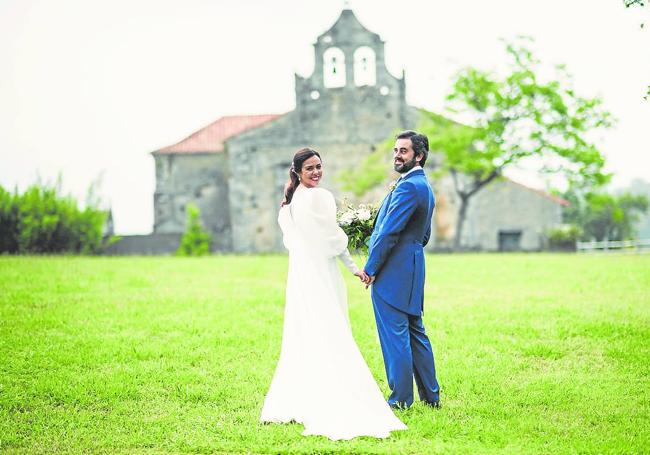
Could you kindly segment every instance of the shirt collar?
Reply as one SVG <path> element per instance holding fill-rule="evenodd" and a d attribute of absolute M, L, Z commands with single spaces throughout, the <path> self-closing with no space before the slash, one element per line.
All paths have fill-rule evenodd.
<path fill-rule="evenodd" d="M 405 173 L 400 176 L 399 180 L 403 180 L 406 176 L 412 173 L 417 170 L 422 170 L 422 167 L 419 165 L 414 166 L 412 169 Z"/>

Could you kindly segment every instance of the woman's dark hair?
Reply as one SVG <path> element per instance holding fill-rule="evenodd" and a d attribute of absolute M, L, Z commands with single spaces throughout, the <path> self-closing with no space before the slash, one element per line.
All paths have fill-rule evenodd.
<path fill-rule="evenodd" d="M 309 148 L 302 148 L 294 155 L 291 166 L 289 170 L 289 180 L 285 186 L 284 198 L 282 202 L 282 206 L 289 204 L 291 202 L 294 192 L 300 183 L 299 176 L 304 162 L 311 157 L 316 156 L 321 160 L 320 154 L 314 150 Z"/>

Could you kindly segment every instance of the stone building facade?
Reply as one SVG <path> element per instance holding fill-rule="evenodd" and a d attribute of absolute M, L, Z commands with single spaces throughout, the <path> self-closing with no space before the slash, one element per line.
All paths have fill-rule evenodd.
<path fill-rule="evenodd" d="M 308 145 L 321 153 L 326 169 L 323 185 L 333 190 L 337 197 L 343 195 L 334 178 L 340 171 L 360 164 L 367 155 L 394 130 L 414 126 L 420 113 L 406 103 L 404 75 L 399 79 L 388 72 L 384 59 L 384 43 L 379 36 L 363 27 L 351 10 L 345 9 L 332 27 L 317 37 L 314 47 L 315 67 L 311 77 L 295 76 L 296 109 L 280 116 L 225 117 L 182 141 L 153 153 L 156 163 L 156 180 L 154 232 L 178 232 L 183 230 L 185 205 L 191 200 L 199 206 L 205 226 L 213 234 L 215 250 L 241 252 L 263 252 L 280 250 L 282 246 L 276 219 L 283 187 L 288 178 L 288 169 L 295 151 Z"/>
<path fill-rule="evenodd" d="M 525 186 L 506 178 L 500 178 L 478 191 L 469 202 L 461 240 L 464 249 L 486 251 L 538 251 L 546 248 L 546 232 L 562 222 L 562 209 L 569 203 L 558 197 Z M 455 238 L 458 209 L 460 201 L 453 188 L 453 184 L 450 178 L 442 178 L 433 184 L 436 191 L 436 209 L 434 214 L 435 238 L 432 249 L 445 250 L 451 249 Z"/>
<path fill-rule="evenodd" d="M 477 193 L 468 208 L 467 221 L 467 228 L 463 229 L 462 244 L 469 248 L 491 251 L 512 251 L 517 250 L 533 251 L 545 248 L 545 232 L 562 222 L 562 208 L 569 203 L 555 196 L 528 188 L 508 179 L 500 179 Z"/>
<path fill-rule="evenodd" d="M 187 204 L 193 203 L 200 209 L 203 225 L 211 233 L 213 240 L 212 248 L 216 251 L 232 251 L 234 247 L 232 240 L 233 232 L 231 220 L 233 209 L 230 204 L 230 182 L 232 174 L 226 143 L 228 139 L 246 131 L 277 119 L 279 115 L 258 115 L 254 116 L 234 116 L 221 118 L 175 145 L 153 152 L 156 172 L 156 189 L 154 195 L 154 234 L 166 234 L 181 233 L 185 230 Z M 249 185 L 253 185 L 255 180 L 249 181 Z"/>
<path fill-rule="evenodd" d="M 323 157 L 325 174 L 322 184 L 340 198 L 346 196 L 335 176 L 341 172 L 359 166 L 367 155 L 396 130 L 415 129 L 419 119 L 419 110 L 407 104 L 405 98 L 405 76 L 397 77 L 388 72 L 384 58 L 384 43 L 379 36 L 364 27 L 350 9 L 344 9 L 332 27 L 317 37 L 314 47 L 315 69 L 309 77 L 295 76 L 296 109 L 284 114 L 223 117 L 176 144 L 153 152 L 156 172 L 156 188 L 154 196 L 154 237 L 178 235 L 184 231 L 187 203 L 194 203 L 200 208 L 204 226 L 213 235 L 213 251 L 245 253 L 269 252 L 283 250 L 276 218 L 291 159 L 296 150 L 308 146 L 317 149 Z M 508 245 L 523 249 L 540 249 L 540 233 L 547 227 L 560 222 L 560 204 L 537 192 L 509 183 L 499 182 L 480 192 L 470 207 L 464 238 L 469 246 L 486 249 L 499 249 L 499 238 Z M 445 247 L 452 238 L 456 205 L 452 187 L 443 179 L 433 183 L 438 202 L 435 218 L 436 236 L 430 247 Z M 520 208 L 526 211 L 526 223 L 516 224 L 523 217 L 512 214 Z M 519 231 L 518 243 L 513 240 Z"/>

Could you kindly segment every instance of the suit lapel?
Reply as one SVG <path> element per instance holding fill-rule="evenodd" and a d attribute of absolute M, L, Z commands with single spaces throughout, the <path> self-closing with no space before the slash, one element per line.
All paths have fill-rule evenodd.
<path fill-rule="evenodd" d="M 373 223 L 373 231 L 377 223 L 381 222 L 385 216 L 385 212 L 390 203 L 394 189 L 384 198 L 384 199 L 377 214 Z M 404 181 L 417 175 L 424 175 L 423 169 L 419 169 L 412 172 L 407 175 L 400 178 L 396 186 L 396 187 Z"/>
<path fill-rule="evenodd" d="M 381 220 L 379 219 L 384 217 L 385 208 L 390 202 L 390 201 L 392 194 L 392 190 L 384 199 L 381 204 L 376 216 L 373 222 L 373 231 L 374 231 L 376 224 Z"/>

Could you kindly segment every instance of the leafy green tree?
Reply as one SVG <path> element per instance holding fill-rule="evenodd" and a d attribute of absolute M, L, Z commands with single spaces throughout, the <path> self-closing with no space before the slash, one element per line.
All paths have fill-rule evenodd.
<path fill-rule="evenodd" d="M 344 190 L 350 191 L 357 197 L 361 196 L 387 179 L 389 175 L 389 164 L 390 152 L 393 148 L 394 140 L 388 139 L 382 143 L 371 153 L 367 156 L 361 164 L 361 168 L 345 170 L 339 173 L 337 176 L 338 181 L 341 182 Z"/>
<path fill-rule="evenodd" d="M 636 237 L 637 233 L 636 227 L 642 215 L 647 212 L 649 205 L 648 197 L 644 195 L 635 195 L 628 192 L 618 195 L 603 193 L 589 193 L 582 197 L 577 192 L 567 192 L 566 197 L 571 203 L 570 209 L 565 212 L 565 220 L 580 226 L 583 230 L 583 240 L 624 240 Z"/>
<path fill-rule="evenodd" d="M 391 177 L 391 173 L 393 168 L 393 149 L 395 142 L 395 137 L 401 130 L 395 130 L 391 134 L 385 141 L 377 146 L 373 152 L 368 155 L 358 167 L 340 172 L 337 176 L 338 181 L 342 183 L 343 190 L 351 191 L 355 196 L 359 197 L 381 184 L 387 184 Z M 467 126 L 461 125 L 441 115 L 423 109 L 419 109 L 420 115 L 419 123 L 425 123 L 428 128 L 437 129 L 449 128 L 452 126 L 458 126 L 462 128 L 467 128 Z M 436 159 L 430 156 L 427 162 L 430 163 Z M 431 165 L 427 164 L 427 168 Z"/>
<path fill-rule="evenodd" d="M 474 68 L 463 69 L 455 78 L 448 99 L 450 110 L 470 115 L 470 127 L 450 122 L 446 128 L 440 128 L 439 122 L 425 121 L 420 130 L 430 137 L 430 149 L 444 153 L 443 168 L 451 174 L 460 203 L 454 246 L 458 249 L 470 199 L 481 189 L 500 176 L 509 168 L 525 163 L 536 162 L 540 173 L 560 173 L 570 185 L 584 187 L 597 187 L 607 182 L 610 177 L 602 171 L 605 161 L 596 144 L 590 141 L 588 133 L 594 130 L 611 126 L 611 115 L 603 109 L 601 101 L 596 98 L 583 98 L 577 95 L 563 66 L 557 66 L 554 79 L 544 80 L 540 76 L 540 63 L 526 46 L 527 38 L 520 38 L 517 42 L 508 44 L 506 48 L 511 61 L 508 73 L 504 77 Z"/>
<path fill-rule="evenodd" d="M 200 220 L 200 210 L 195 204 L 187 204 L 187 221 L 186 230 L 182 237 L 180 245 L 177 254 L 183 256 L 198 256 L 208 254 L 210 250 L 211 235 L 205 231 Z"/>

